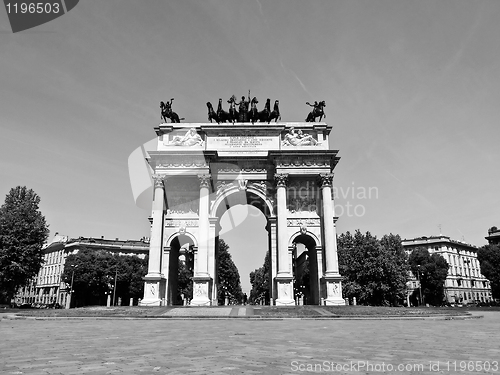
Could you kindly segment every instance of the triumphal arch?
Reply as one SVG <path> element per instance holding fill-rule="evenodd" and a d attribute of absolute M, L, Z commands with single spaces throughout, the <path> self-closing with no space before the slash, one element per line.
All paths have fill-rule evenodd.
<path fill-rule="evenodd" d="M 149 163 L 153 172 L 154 195 L 152 209 L 149 260 L 142 305 L 174 305 L 177 285 L 177 267 L 179 252 L 190 251 L 193 256 L 193 298 L 190 305 L 199 306 L 217 305 L 217 242 L 219 237 L 221 216 L 234 205 L 251 205 L 259 209 L 267 219 L 268 247 L 271 262 L 269 294 L 274 305 L 294 305 L 294 262 L 298 243 L 307 251 L 311 290 L 309 304 L 344 305 L 338 264 L 333 191 L 333 171 L 338 161 L 337 150 L 329 150 L 329 138 L 332 127 L 324 122 L 237 123 L 164 123 L 155 128 L 157 136 L 157 150 L 149 152 Z"/>

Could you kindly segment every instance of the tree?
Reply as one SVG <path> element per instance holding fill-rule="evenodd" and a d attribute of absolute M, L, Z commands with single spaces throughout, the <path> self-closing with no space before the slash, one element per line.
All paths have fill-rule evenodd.
<path fill-rule="evenodd" d="M 267 250 L 265 257 L 263 266 L 250 273 L 250 280 L 252 287 L 250 292 L 249 303 L 260 303 L 262 300 L 265 304 L 269 304 L 270 270 L 270 254 Z"/>
<path fill-rule="evenodd" d="M 43 254 L 42 247 L 48 236 L 49 230 L 44 217 L 39 210 L 40 197 L 31 189 L 19 186 L 10 190 L 6 197 L 5 202 L 0 208 L 0 299 L 9 302 L 19 288 L 26 285 L 39 271 L 43 262 Z"/>
<path fill-rule="evenodd" d="M 178 282 L 177 299 L 182 305 L 182 298 L 181 294 L 183 294 L 185 299 L 187 297 L 190 301 L 193 297 L 193 290 L 192 283 L 193 271 L 183 260 L 179 259 L 178 262 Z"/>
<path fill-rule="evenodd" d="M 217 250 L 217 280 L 218 286 L 217 295 L 219 304 L 224 304 L 226 294 L 232 303 L 240 303 L 243 297 L 238 269 L 235 265 L 229 252 L 229 246 L 221 239 L 219 238 Z"/>
<path fill-rule="evenodd" d="M 116 276 L 116 287 L 115 304 L 120 297 L 122 301 L 126 301 L 130 298 L 141 298 L 143 295 L 143 277 L 147 272 L 147 259 L 142 259 L 136 256 L 117 255 L 104 250 L 94 250 L 85 248 L 81 248 L 77 253 L 69 255 L 66 260 L 65 267 L 62 279 L 66 284 L 70 285 L 73 276 L 73 285 L 74 295 L 71 303 L 80 306 L 97 304 L 101 305 L 106 302 L 107 294 L 112 294 L 114 289 L 115 279 Z"/>
<path fill-rule="evenodd" d="M 413 250 L 409 258 L 409 262 L 412 273 L 420 279 L 421 289 L 423 297 L 422 303 L 426 303 L 438 306 L 442 304 L 445 297 L 444 292 L 444 286 L 448 273 L 449 265 L 446 261 L 440 254 L 434 253 L 431 255 L 427 249 L 422 247 L 420 247 Z"/>
<path fill-rule="evenodd" d="M 378 305 L 399 305 L 404 299 L 408 274 L 408 267 L 406 263 L 406 255 L 401 244 L 401 238 L 397 235 L 389 234 L 379 240 L 368 231 L 364 236 L 358 229 L 353 236 L 349 231 L 338 236 L 338 248 L 339 270 L 343 277 L 343 295 L 348 298 L 356 297 L 359 304 Z"/>
<path fill-rule="evenodd" d="M 493 299 L 500 298 L 500 245 L 486 245 L 478 249 L 477 256 L 481 269 L 481 273 L 490 281 L 492 294 Z"/>

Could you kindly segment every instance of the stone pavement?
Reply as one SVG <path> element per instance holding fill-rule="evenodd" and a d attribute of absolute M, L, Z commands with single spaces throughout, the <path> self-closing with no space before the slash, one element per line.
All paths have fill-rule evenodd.
<path fill-rule="evenodd" d="M 374 374 L 499 374 L 500 342 L 498 331 L 500 324 L 500 312 L 481 312 L 483 319 L 458 320 L 304 320 L 297 319 L 269 320 L 224 319 L 212 320 L 179 320 L 161 319 L 101 320 L 88 318 L 76 319 L 18 320 L 6 319 L 0 320 L 0 374 L 180 374 L 286 374 L 309 373 Z"/>

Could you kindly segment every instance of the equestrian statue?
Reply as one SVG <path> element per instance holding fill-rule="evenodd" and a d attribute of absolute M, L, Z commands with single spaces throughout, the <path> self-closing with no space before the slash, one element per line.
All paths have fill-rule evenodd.
<path fill-rule="evenodd" d="M 178 118 L 180 117 L 176 113 L 172 111 L 172 103 L 174 99 L 175 98 L 171 98 L 169 103 L 169 101 L 168 100 L 165 104 L 162 100 L 160 103 L 161 115 L 161 120 L 165 123 L 167 123 L 167 118 L 169 118 L 170 119 L 172 123 L 180 123 L 180 120 L 184 120 L 186 118 Z"/>
<path fill-rule="evenodd" d="M 313 109 L 308 115 L 305 121 L 308 122 L 315 122 L 316 117 L 319 117 L 320 122 L 324 115 L 325 119 L 326 117 L 323 108 L 326 107 L 325 101 L 318 102 L 316 100 L 313 105 L 308 102 L 306 102 L 306 104 L 312 107 L 313 107 Z"/>

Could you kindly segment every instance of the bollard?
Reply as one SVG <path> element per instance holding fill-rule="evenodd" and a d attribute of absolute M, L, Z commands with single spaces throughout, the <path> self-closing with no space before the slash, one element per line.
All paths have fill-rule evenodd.
<path fill-rule="evenodd" d="M 133 303 L 134 299 L 132 298 L 130 298 L 129 302 L 129 306 L 133 306 Z"/>

